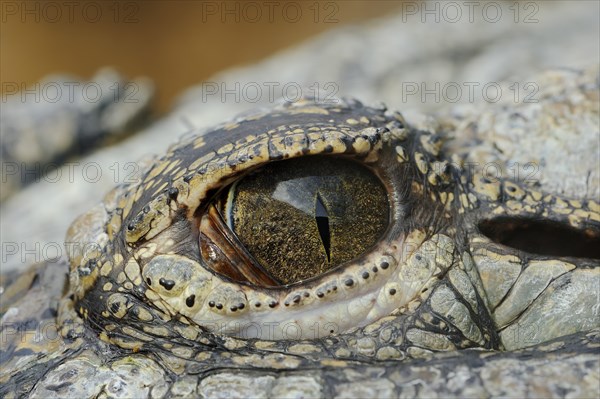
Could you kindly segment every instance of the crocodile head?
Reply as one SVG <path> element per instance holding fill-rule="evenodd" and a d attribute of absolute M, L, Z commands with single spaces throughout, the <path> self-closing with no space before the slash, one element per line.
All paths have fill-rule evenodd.
<path fill-rule="evenodd" d="M 495 178 L 471 167 L 448 149 L 444 134 L 410 127 L 399 113 L 380 107 L 368 107 L 352 99 L 326 104 L 305 100 L 245 116 L 207 132 L 191 132 L 161 157 L 150 160 L 140 180 L 114 188 L 101 203 L 72 223 L 67 239 L 70 262 L 69 285 L 57 312 L 62 341 L 53 347 L 35 348 L 46 357 L 44 372 L 32 367 L 10 381 L 39 380 L 49 369 L 58 369 L 38 389 L 56 391 L 102 378 L 93 364 L 110 364 L 113 370 L 132 367 L 149 374 L 146 388 L 173 393 L 178 382 L 192 380 L 211 381 L 207 376 L 215 370 L 259 371 L 332 370 L 336 379 L 354 379 L 338 374 L 381 365 L 382 374 L 393 374 L 398 361 L 427 358 L 438 352 L 485 350 L 492 351 L 515 350 L 598 327 L 596 289 L 599 283 L 600 208 L 595 200 L 580 201 L 549 194 L 521 182 Z"/>
<path fill-rule="evenodd" d="M 465 348 L 514 349 L 594 327 L 593 305 L 598 277 L 592 266 L 597 262 L 600 231 L 598 202 L 568 201 L 515 182 L 496 179 L 465 167 L 464 163 L 444 151 L 444 139 L 435 133 L 410 128 L 400 114 L 366 106 L 351 100 L 325 105 L 306 100 L 248 116 L 204 134 L 189 135 L 150 165 L 139 182 L 114 189 L 103 203 L 78 219 L 71 227 L 67 241 L 79 243 L 86 251 L 72 251 L 70 279 L 75 311 L 109 343 L 134 350 L 181 350 L 191 359 L 202 353 L 218 356 L 211 348 L 230 338 L 250 354 L 266 345 L 283 351 L 301 341 L 332 358 L 346 358 L 352 353 L 385 358 L 412 356 L 425 351 Z M 527 330 L 527 341 L 517 336 L 516 329 Z M 534 324 L 545 319 L 544 329 Z M 577 297 L 577 312 L 571 307 Z"/>

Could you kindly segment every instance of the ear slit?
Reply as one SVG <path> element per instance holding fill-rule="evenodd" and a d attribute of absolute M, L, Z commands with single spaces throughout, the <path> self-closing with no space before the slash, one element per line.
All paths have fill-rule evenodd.
<path fill-rule="evenodd" d="M 478 225 L 480 232 L 495 242 L 503 245 L 534 254 L 545 256 L 570 257 L 579 258 L 600 259 L 600 231 L 594 228 L 582 229 L 577 229 L 565 223 L 549 220 L 512 217 L 498 217 L 493 219 L 483 220 Z"/>

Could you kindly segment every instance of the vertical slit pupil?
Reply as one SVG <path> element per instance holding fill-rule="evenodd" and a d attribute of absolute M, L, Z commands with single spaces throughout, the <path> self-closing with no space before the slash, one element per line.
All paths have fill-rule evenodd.
<path fill-rule="evenodd" d="M 332 262 L 331 261 L 330 256 L 330 236 L 329 219 L 327 211 L 319 194 L 317 193 L 315 208 L 315 217 L 318 229 L 320 236 L 322 242 L 326 253 L 328 263 Z"/>

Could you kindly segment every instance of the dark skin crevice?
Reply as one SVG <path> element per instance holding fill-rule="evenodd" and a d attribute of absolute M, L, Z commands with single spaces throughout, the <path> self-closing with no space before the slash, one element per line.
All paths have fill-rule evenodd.
<path fill-rule="evenodd" d="M 581 258 L 600 259 L 600 232 L 596 229 L 577 229 L 565 224 L 553 221 L 522 218 L 501 217 L 480 222 L 478 227 L 480 231 L 494 242 L 537 255 Z"/>

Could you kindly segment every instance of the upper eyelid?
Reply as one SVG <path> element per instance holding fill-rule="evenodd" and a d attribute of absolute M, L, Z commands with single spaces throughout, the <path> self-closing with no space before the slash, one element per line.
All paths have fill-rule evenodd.
<path fill-rule="evenodd" d="M 367 155 L 381 145 L 382 137 L 378 130 L 372 127 L 344 132 L 327 129 L 319 134 L 308 134 L 305 142 L 294 147 L 286 145 L 285 141 L 289 134 L 276 132 L 271 135 L 268 141 L 263 143 L 260 149 L 255 147 L 256 156 L 251 159 L 235 158 L 231 159 L 232 152 L 246 150 L 250 147 L 243 139 L 239 140 L 237 150 L 234 143 L 231 151 L 220 154 L 216 152 L 204 152 L 211 155 L 205 164 L 200 163 L 200 169 L 187 170 L 183 177 L 175 177 L 184 168 L 189 168 L 203 158 L 202 151 L 193 148 L 193 144 L 185 144 L 183 148 L 173 149 L 172 152 L 179 151 L 179 165 L 166 173 L 162 172 L 168 169 L 163 160 L 148 171 L 142 183 L 144 185 L 152 184 L 159 187 L 166 182 L 170 182 L 168 188 L 152 197 L 145 195 L 132 208 L 132 213 L 125 219 L 125 238 L 128 243 L 136 243 L 156 236 L 170 225 L 168 219 L 172 217 L 175 210 L 171 205 L 173 199 L 168 194 L 167 190 L 174 187 L 179 193 L 174 201 L 179 205 L 188 209 L 188 217 L 191 217 L 200 204 L 208 199 L 210 191 L 222 186 L 224 177 L 236 175 L 251 167 L 256 167 L 276 159 L 291 158 L 309 155 L 330 154 L 342 154 L 361 156 Z M 206 173 L 207 168 L 212 168 L 212 173 Z M 151 223 L 158 227 L 148 228 Z M 197 153 L 197 158 L 191 155 Z M 301 133 L 295 133 L 298 137 Z"/>

